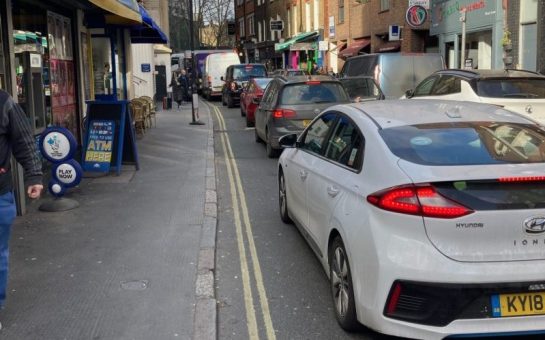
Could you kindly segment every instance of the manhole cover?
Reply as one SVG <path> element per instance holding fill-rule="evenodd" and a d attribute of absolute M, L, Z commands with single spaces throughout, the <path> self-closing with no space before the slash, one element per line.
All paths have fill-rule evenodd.
<path fill-rule="evenodd" d="M 137 291 L 141 291 L 147 289 L 149 285 L 149 281 L 147 280 L 137 280 L 135 281 L 122 281 L 121 284 L 121 288 L 125 290 Z"/>

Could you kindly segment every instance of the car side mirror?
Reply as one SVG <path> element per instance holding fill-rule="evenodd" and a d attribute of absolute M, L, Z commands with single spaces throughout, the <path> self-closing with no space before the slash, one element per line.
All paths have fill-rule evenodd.
<path fill-rule="evenodd" d="M 297 138 L 298 138 L 297 134 L 287 134 L 289 135 L 285 135 L 279 138 L 279 145 L 283 148 L 293 148 L 297 146 Z"/>
<path fill-rule="evenodd" d="M 408 89 L 410 90 L 406 90 L 405 94 L 406 98 L 412 98 L 414 95 L 414 90 L 412 89 Z"/>
<path fill-rule="evenodd" d="M 258 105 L 260 104 L 261 100 L 261 98 L 257 97 L 253 97 L 252 99 L 252 103 Z"/>

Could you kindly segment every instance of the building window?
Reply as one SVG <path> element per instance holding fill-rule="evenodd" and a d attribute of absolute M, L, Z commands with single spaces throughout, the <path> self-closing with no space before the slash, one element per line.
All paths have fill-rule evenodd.
<path fill-rule="evenodd" d="M 339 3 L 338 12 L 338 23 L 340 24 L 344 23 L 345 14 L 344 11 L 344 0 L 339 0 L 338 5 Z"/>
<path fill-rule="evenodd" d="M 299 30 L 298 23 L 298 8 L 299 7 L 295 6 L 293 8 L 293 21 L 294 19 L 293 26 L 293 35 L 295 35 L 297 34 Z"/>
<path fill-rule="evenodd" d="M 257 23 L 258 29 L 258 42 L 259 42 L 263 41 L 262 36 L 262 26 L 261 22 L 259 22 Z"/>
<path fill-rule="evenodd" d="M 245 31 L 244 18 L 240 18 L 239 21 L 239 34 L 240 38 L 245 37 Z"/>
<path fill-rule="evenodd" d="M 244 4 L 244 0 L 237 0 L 237 6 L 240 6 Z"/>
<path fill-rule="evenodd" d="M 255 35 L 254 20 L 254 14 L 252 14 L 247 17 L 248 23 L 248 35 L 251 36 Z"/>
<path fill-rule="evenodd" d="M 389 0 L 381 0 L 380 3 L 380 11 L 384 11 L 389 10 L 390 6 L 389 5 Z"/>

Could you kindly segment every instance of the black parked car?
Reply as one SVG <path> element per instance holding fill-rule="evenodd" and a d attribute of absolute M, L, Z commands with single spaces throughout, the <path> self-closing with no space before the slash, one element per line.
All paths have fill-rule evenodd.
<path fill-rule="evenodd" d="M 289 77 L 277 76 L 268 84 L 259 106 L 255 113 L 255 142 L 264 141 L 266 145 L 267 156 L 271 158 L 278 156 L 281 150 L 278 141 L 280 137 L 287 134 L 300 133 L 323 110 L 338 103 L 350 103 L 351 99 L 340 81 L 329 76 L 297 76 Z"/>
<path fill-rule="evenodd" d="M 232 65 L 227 68 L 225 77 L 221 77 L 224 82 L 222 93 L 222 104 L 231 108 L 240 103 L 240 95 L 247 82 L 252 78 L 267 77 L 267 72 L 265 66 L 262 64 L 240 64 L 238 65 Z"/>

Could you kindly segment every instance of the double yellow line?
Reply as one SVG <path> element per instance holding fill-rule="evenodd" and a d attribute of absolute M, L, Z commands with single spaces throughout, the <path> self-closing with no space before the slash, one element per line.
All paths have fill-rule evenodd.
<path fill-rule="evenodd" d="M 242 185 L 237 163 L 234 156 L 229 139 L 226 133 L 221 133 L 220 137 L 226 163 L 234 214 L 234 218 L 241 269 L 242 280 L 248 332 L 250 340 L 255 340 L 259 339 L 259 335 L 252 291 L 247 253 L 244 237 L 243 228 L 247 239 L 253 273 L 259 298 L 259 302 L 265 326 L 266 335 L 268 340 L 275 340 L 276 338 L 273 326 L 258 257 L 255 245 L 244 191 Z M 208 104 L 216 115 L 219 124 L 220 130 L 227 131 L 226 125 L 222 114 L 217 106 Z"/>

